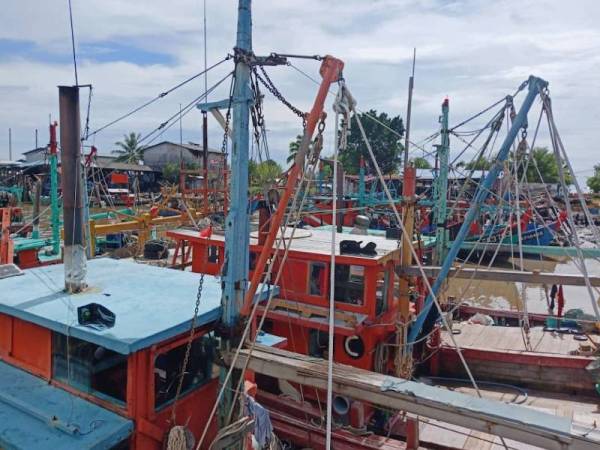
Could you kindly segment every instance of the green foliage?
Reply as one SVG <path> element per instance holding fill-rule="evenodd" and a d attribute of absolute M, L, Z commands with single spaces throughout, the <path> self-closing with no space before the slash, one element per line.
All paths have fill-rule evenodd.
<path fill-rule="evenodd" d="M 131 132 L 129 134 L 125 134 L 122 141 L 115 142 L 115 145 L 119 147 L 118 149 L 112 151 L 112 153 L 118 155 L 116 161 L 136 164 L 143 159 L 143 147 L 139 143 L 142 134 Z"/>
<path fill-rule="evenodd" d="M 557 183 L 560 181 L 559 168 L 555 155 L 546 148 L 544 147 L 537 147 L 532 150 L 532 156 L 535 162 L 531 161 L 528 166 L 527 171 L 527 181 L 532 182 Z M 566 167 L 562 167 L 565 174 L 565 180 L 567 184 L 572 184 L 572 179 L 571 175 Z"/>
<path fill-rule="evenodd" d="M 289 147 L 289 152 L 286 161 L 289 164 L 293 162 L 299 149 L 301 141 L 303 136 L 301 135 L 297 135 L 294 141 L 290 142 Z"/>
<path fill-rule="evenodd" d="M 366 113 L 360 113 L 360 118 L 364 128 L 367 138 L 372 146 L 373 152 L 383 174 L 390 174 L 396 171 L 404 149 L 401 140 L 405 130 L 403 122 L 400 116 L 390 117 L 385 113 L 378 114 L 376 110 L 371 110 Z M 357 174 L 359 170 L 361 156 L 370 163 L 369 153 L 356 120 L 352 120 L 347 148 L 339 157 L 346 173 Z M 366 116 L 374 116 L 381 124 Z"/>
<path fill-rule="evenodd" d="M 162 176 L 164 180 L 173 183 L 178 183 L 180 170 L 178 164 L 174 163 L 166 163 L 162 170 Z"/>
<path fill-rule="evenodd" d="M 411 160 L 412 163 L 416 169 L 431 169 L 432 167 L 430 163 L 425 158 L 421 157 L 416 157 Z"/>
<path fill-rule="evenodd" d="M 270 188 L 270 186 L 274 184 L 282 172 L 281 166 L 276 162 L 272 160 L 267 160 L 260 163 L 253 162 L 249 167 L 250 189 L 252 194 L 262 193 Z"/>
<path fill-rule="evenodd" d="M 173 183 L 179 183 L 180 171 L 180 164 L 178 163 L 168 162 L 170 163 L 166 163 L 162 170 L 162 176 L 164 180 Z M 198 163 L 190 162 L 184 164 L 185 169 L 192 170 L 198 169 L 200 167 Z"/>
<path fill-rule="evenodd" d="M 491 167 L 491 162 L 487 159 L 483 157 L 479 157 L 477 160 L 471 161 L 463 165 L 466 170 L 489 170 Z"/>
<path fill-rule="evenodd" d="M 588 178 L 587 181 L 587 185 L 591 191 L 595 194 L 599 194 L 600 192 L 600 164 L 598 164 L 594 166 L 594 175 Z"/>

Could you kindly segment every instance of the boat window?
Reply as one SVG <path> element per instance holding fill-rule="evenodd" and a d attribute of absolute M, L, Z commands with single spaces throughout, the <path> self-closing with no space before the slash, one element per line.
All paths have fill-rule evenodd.
<path fill-rule="evenodd" d="M 387 310 L 387 294 L 389 290 L 390 271 L 386 269 L 383 275 L 383 279 L 381 279 L 381 274 L 379 275 L 376 286 L 376 315 L 378 316 Z"/>
<path fill-rule="evenodd" d="M 52 339 L 52 364 L 53 378 L 69 385 L 83 392 L 90 393 L 100 398 L 116 401 L 125 405 L 127 388 L 127 355 L 120 354 L 93 343 L 59 333 L 54 332 Z"/>
<path fill-rule="evenodd" d="M 363 305 L 364 289 L 364 267 L 356 265 L 336 264 L 335 269 L 335 284 L 334 297 L 335 301 L 357 305 Z"/>
<path fill-rule="evenodd" d="M 154 364 L 154 380 L 155 408 L 159 408 L 173 400 L 176 394 L 177 388 L 181 375 L 183 361 L 187 344 L 186 343 L 156 356 Z M 195 339 L 192 343 L 187 370 L 183 375 L 183 382 L 181 390 L 181 396 L 218 376 L 218 368 L 213 366 L 216 344 L 214 339 L 208 336 L 202 336 Z"/>
<path fill-rule="evenodd" d="M 323 263 L 318 262 L 318 263 L 310 263 L 309 288 L 309 294 L 322 297 L 324 295 L 326 288 L 326 265 Z"/>
<path fill-rule="evenodd" d="M 249 254 L 249 270 L 254 270 L 256 266 L 257 260 L 258 262 L 258 257 L 256 252 L 250 251 Z"/>
<path fill-rule="evenodd" d="M 207 261 L 210 263 L 217 263 L 218 261 L 218 255 L 219 251 L 218 250 L 218 246 L 214 245 L 209 245 L 207 248 L 208 253 L 207 257 Z"/>
<path fill-rule="evenodd" d="M 309 331 L 309 335 L 308 350 L 309 356 L 320 358 L 327 358 L 328 342 L 329 338 L 329 334 L 325 332 L 321 331 L 317 329 L 312 329 Z"/>

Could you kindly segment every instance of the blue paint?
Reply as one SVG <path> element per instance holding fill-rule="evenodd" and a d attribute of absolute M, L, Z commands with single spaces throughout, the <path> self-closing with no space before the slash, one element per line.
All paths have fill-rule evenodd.
<path fill-rule="evenodd" d="M 27 270 L 24 275 L 0 280 L 0 290 L 3 294 L 0 303 L 0 312 L 31 322 L 52 330 L 73 336 L 123 354 L 128 354 L 153 345 L 187 331 L 190 325 L 194 309 L 199 278 L 198 274 L 140 264 L 129 261 L 98 258 L 88 262 L 87 280 L 89 287 L 81 294 L 69 295 L 62 291 L 64 275 L 63 265 L 54 265 Z M 221 296 L 221 284 L 216 277 L 206 276 L 197 321 L 198 327 L 218 320 L 221 314 L 220 300 Z M 101 304 L 116 314 L 115 326 L 102 332 L 77 324 L 76 307 L 93 302 Z M 268 295 L 268 289 L 264 289 L 263 298 Z M 261 292 L 260 286 L 256 295 Z"/>
<path fill-rule="evenodd" d="M 146 49 L 139 46 L 121 41 L 98 41 L 81 43 L 78 49 L 78 57 L 82 60 L 87 60 L 100 63 L 118 62 L 120 61 L 141 66 L 156 65 L 169 65 L 177 62 L 172 55 Z M 66 52 L 54 52 L 29 40 L 5 39 L 0 39 L 0 61 L 5 61 L 17 58 L 25 58 L 35 61 L 55 64 L 70 63 L 72 56 Z"/>
<path fill-rule="evenodd" d="M 231 182 L 230 193 L 231 203 L 226 221 L 225 270 L 222 302 L 223 308 L 223 323 L 228 326 L 235 326 L 239 316 L 239 311 L 243 303 L 248 283 L 249 259 L 248 167 L 249 147 L 249 108 L 252 101 L 252 95 L 250 85 L 250 67 L 242 60 L 236 60 L 233 114 L 233 144 L 231 160 Z M 251 0 L 239 0 L 238 12 L 237 37 L 236 48 L 247 53 L 252 52 L 251 25 Z"/>
<path fill-rule="evenodd" d="M 283 337 L 274 335 L 261 331 L 256 338 L 256 343 L 263 346 L 274 347 L 286 344 L 287 343 L 287 339 Z"/>
<path fill-rule="evenodd" d="M 543 412 L 530 408 L 489 399 L 481 398 L 428 385 L 424 383 L 411 381 L 390 377 L 386 377 L 381 384 L 381 391 L 394 391 L 413 397 L 416 403 L 425 404 L 444 404 L 449 406 L 459 415 L 480 417 L 484 416 L 495 416 L 500 424 L 508 417 L 513 423 L 518 422 L 524 425 L 536 427 L 563 434 L 571 434 L 571 420 L 566 418 Z"/>
<path fill-rule="evenodd" d="M 511 147 L 519 131 L 527 122 L 527 114 L 540 90 L 545 88 L 548 83 L 540 78 L 530 76 L 528 82 L 528 93 L 517 115 L 513 121 L 511 128 L 500 149 L 494 163 L 479 188 L 467 213 L 459 231 L 444 261 L 439 274 L 432 287 L 432 293 L 428 294 L 422 310 L 411 327 L 408 337 L 408 343 L 414 342 L 420 334 L 424 324 L 433 305 L 433 295 L 437 295 L 448 274 L 463 243 L 468 234 L 471 223 L 475 220 L 480 206 L 488 196 L 493 184 L 503 169 L 503 163 L 508 156 Z"/>
<path fill-rule="evenodd" d="M 132 421 L 51 385 L 39 378 L 0 361 L 0 379 L 2 383 L 0 394 L 0 448 L 29 450 L 36 449 L 68 450 L 75 449 L 109 449 L 129 436 L 133 429 Z"/>

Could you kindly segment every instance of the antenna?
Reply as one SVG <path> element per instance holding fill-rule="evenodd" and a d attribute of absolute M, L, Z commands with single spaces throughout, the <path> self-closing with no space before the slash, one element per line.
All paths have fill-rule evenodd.
<path fill-rule="evenodd" d="M 410 140 L 409 141 L 410 131 L 411 118 L 412 102 L 412 97 L 414 85 L 414 79 L 416 59 L 416 46 L 413 50 L 413 59 L 412 70 L 411 75 L 409 79 L 408 94 L 407 112 L 406 121 L 405 140 L 404 151 L 404 167 L 408 167 L 408 152 Z"/>

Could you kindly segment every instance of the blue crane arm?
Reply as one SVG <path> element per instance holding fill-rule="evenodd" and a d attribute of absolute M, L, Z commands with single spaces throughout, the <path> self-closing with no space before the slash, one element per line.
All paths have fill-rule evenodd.
<path fill-rule="evenodd" d="M 528 80 L 528 93 L 517 115 L 514 119 L 511 127 L 499 151 L 496 159 L 490 170 L 477 191 L 474 199 L 467 213 L 459 231 L 443 263 L 439 274 L 432 287 L 431 291 L 425 300 L 423 308 L 419 313 L 411 327 L 408 336 L 408 343 L 414 343 L 420 335 L 426 320 L 431 318 L 430 313 L 436 315 L 437 311 L 432 309 L 434 296 L 437 295 L 450 270 L 457 255 L 468 233 L 470 225 L 476 218 L 479 209 L 488 196 L 490 190 L 503 168 L 503 163 L 507 159 L 512 144 L 517 136 L 518 132 L 527 122 L 527 115 L 536 97 L 548 84 L 545 80 L 531 75 Z"/>

